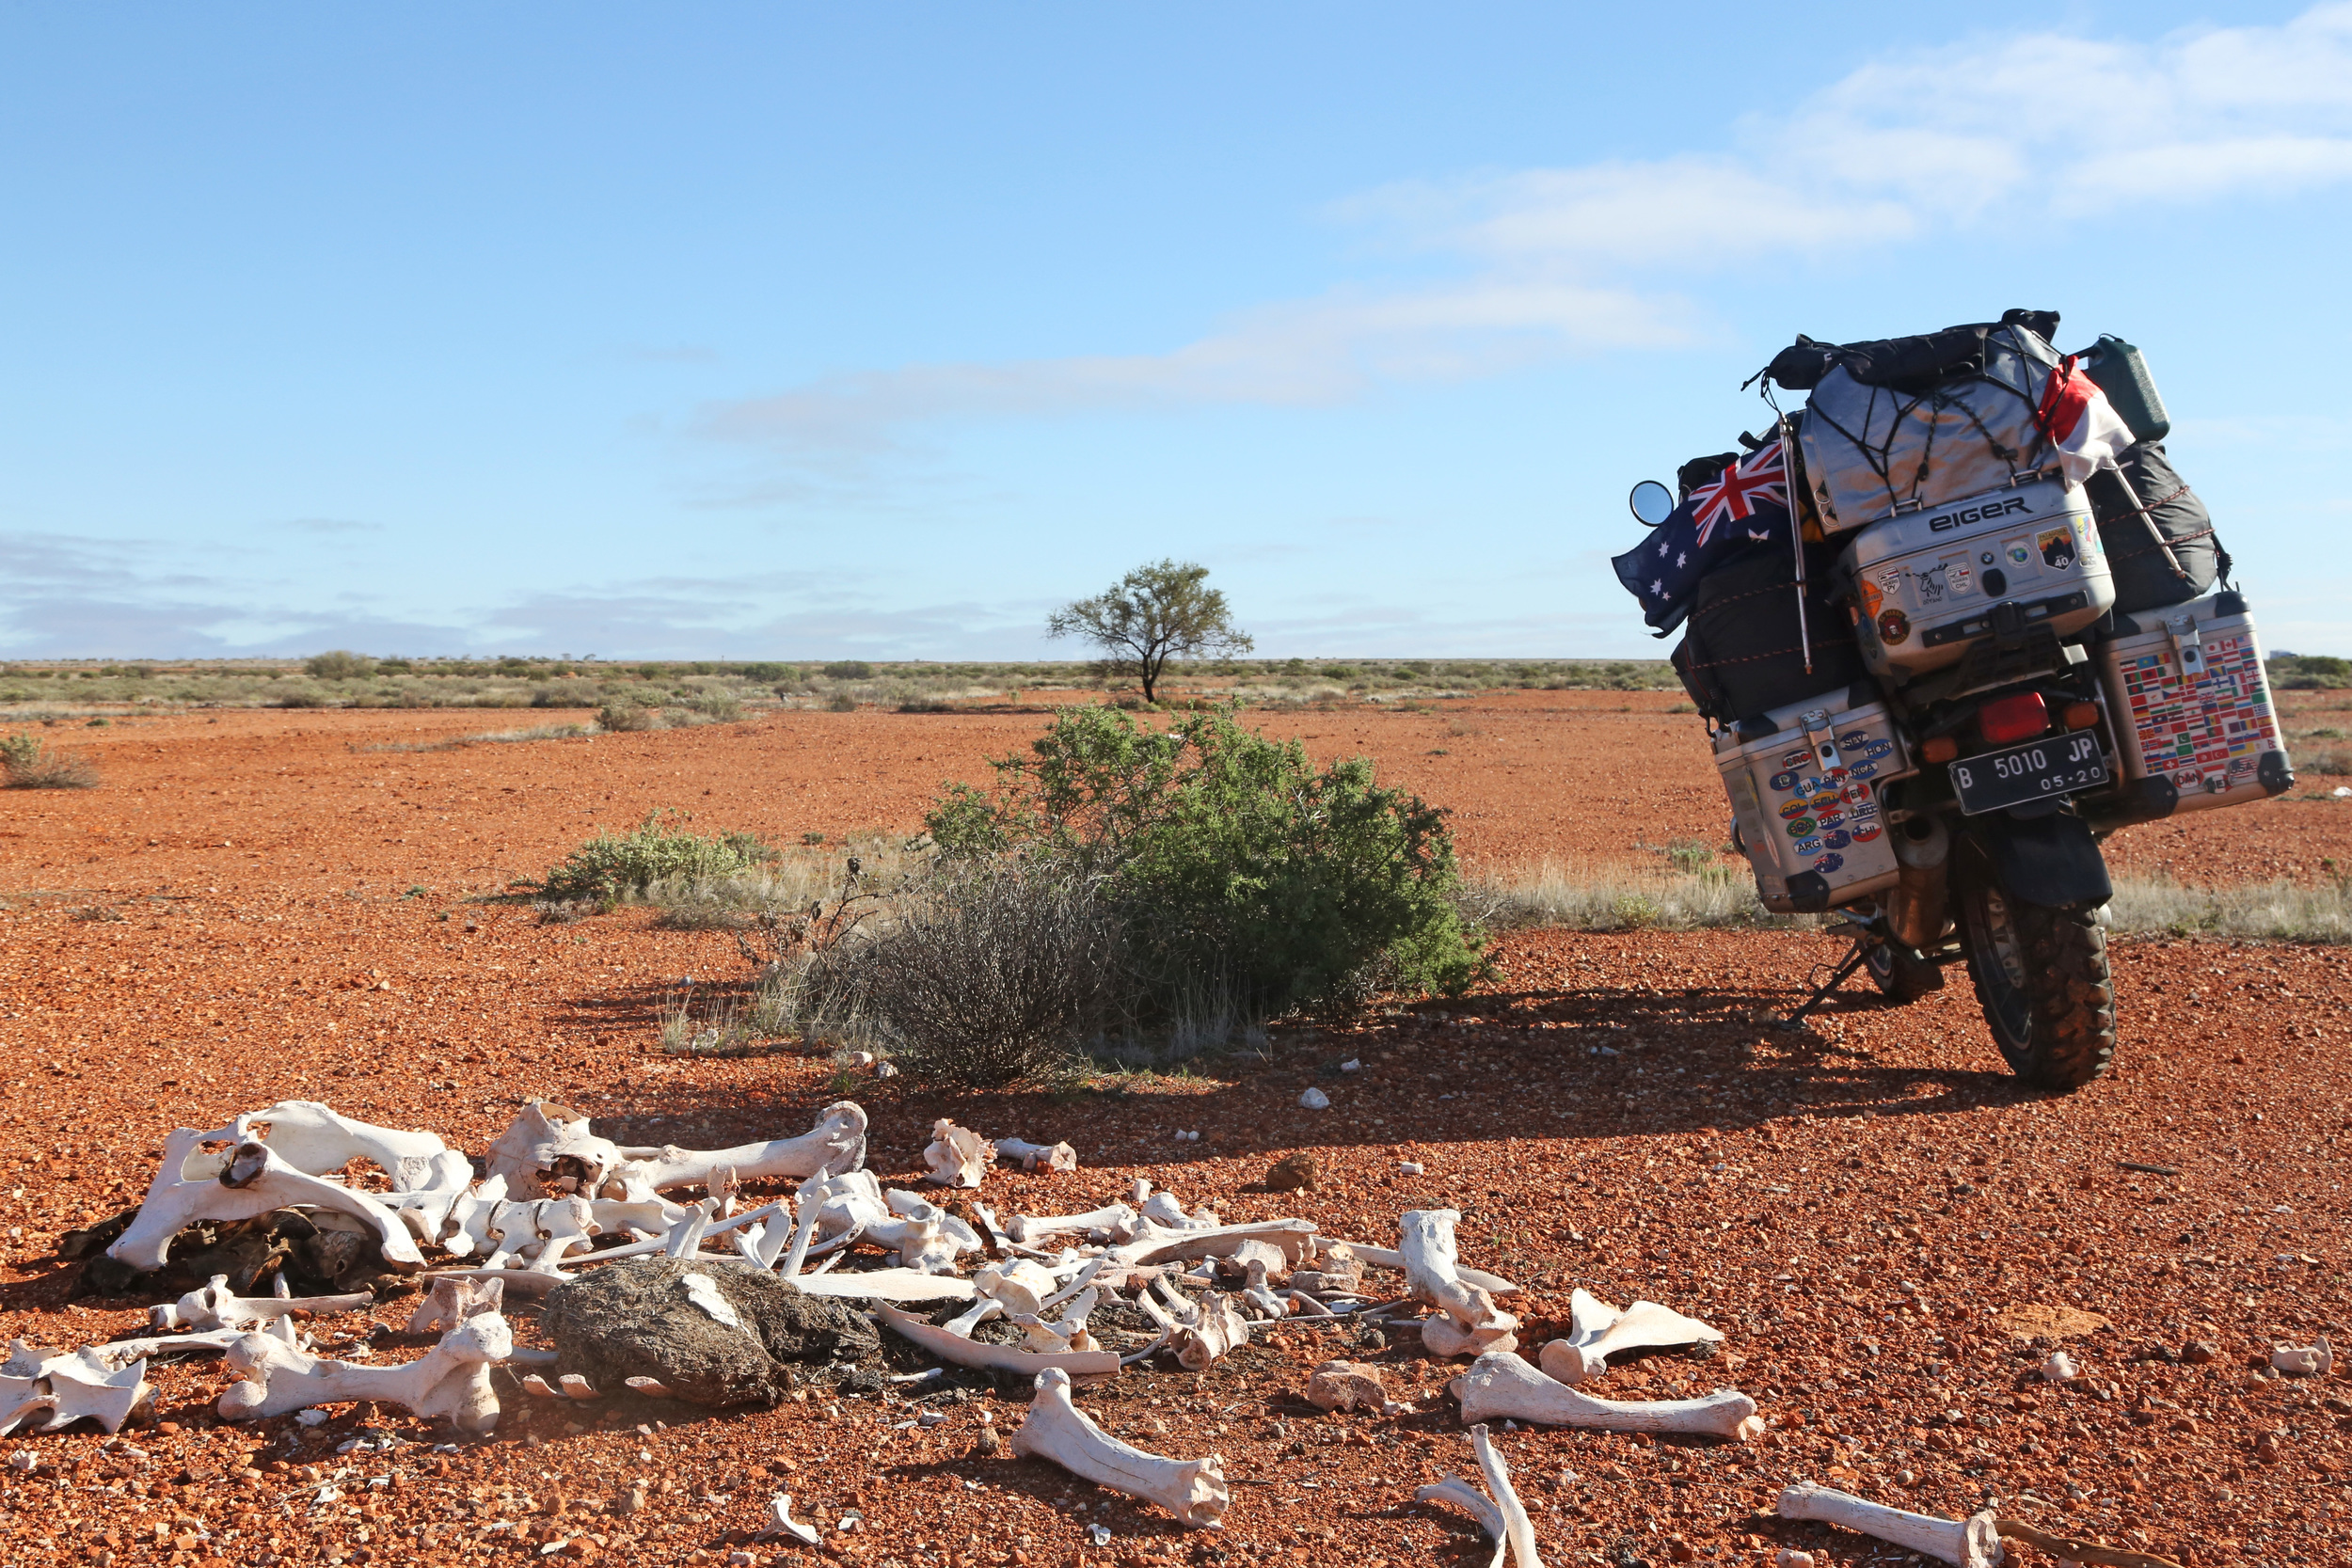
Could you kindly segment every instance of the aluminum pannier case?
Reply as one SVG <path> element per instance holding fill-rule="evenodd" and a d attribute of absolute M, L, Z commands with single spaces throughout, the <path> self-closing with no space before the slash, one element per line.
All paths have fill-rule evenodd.
<path fill-rule="evenodd" d="M 1977 495 L 1951 505 L 1919 509 L 1875 523 L 1856 534 L 1837 564 L 1852 596 L 1859 646 L 1867 667 L 1897 686 L 1959 662 L 1976 646 L 1995 639 L 2047 638 L 2051 644 L 2091 626 L 2114 603 L 2113 577 L 2085 492 L 2052 473 Z"/>
<path fill-rule="evenodd" d="M 2102 677 L 2121 750 L 2123 776 L 2137 794 L 2143 817 L 2217 808 L 2279 795 L 2295 782 L 2267 681 L 2255 626 L 2239 593 L 2226 592 L 2176 606 L 2117 619 L 2116 635 L 2097 647 Z"/>
<path fill-rule="evenodd" d="M 1716 740 L 1716 758 L 1734 814 L 1734 836 L 1756 875 L 1759 898 L 1773 912 L 1810 912 L 1859 900 L 1893 886 L 1898 865 L 1881 812 L 1878 790 L 1888 781 L 1915 772 L 1889 713 L 1867 680 L 1843 692 L 1808 700 L 1722 730 Z"/>

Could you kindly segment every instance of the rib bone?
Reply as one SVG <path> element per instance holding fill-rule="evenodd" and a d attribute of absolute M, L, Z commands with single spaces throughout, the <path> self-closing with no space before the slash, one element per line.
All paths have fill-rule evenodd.
<path fill-rule="evenodd" d="M 1621 1312 L 1579 1289 L 1571 1293 L 1572 1337 L 1544 1344 L 1537 1358 L 1544 1372 L 1564 1384 L 1575 1385 L 1607 1371 L 1609 1354 L 1628 1349 L 1679 1346 L 1701 1342 L 1720 1342 L 1724 1336 L 1709 1325 L 1656 1303 L 1637 1300 Z"/>
<path fill-rule="evenodd" d="M 1185 1462 L 1151 1454 L 1108 1435 L 1072 1402 L 1070 1374 L 1057 1369 L 1040 1374 L 1027 1416 L 1009 1442 L 1015 1455 L 1046 1459 L 1095 1483 L 1159 1505 L 1187 1526 L 1218 1528 L 1231 1499 L 1217 1454 Z"/>
<path fill-rule="evenodd" d="M 228 1364 L 246 1377 L 220 1394 L 217 1413 L 230 1420 L 252 1420 L 326 1403 L 369 1400 L 395 1402 L 425 1418 L 446 1416 L 468 1433 L 487 1433 L 496 1424 L 500 1407 L 490 1381 L 490 1365 L 505 1358 L 512 1349 L 511 1332 L 502 1315 L 493 1311 L 468 1317 L 421 1358 L 397 1367 L 373 1367 L 309 1356 L 262 1334 L 248 1335 L 229 1348 Z"/>
<path fill-rule="evenodd" d="M 1072 1352 L 1045 1355 L 1012 1346 L 980 1344 L 897 1309 L 877 1299 L 876 1313 L 894 1331 L 945 1361 L 971 1368 L 1033 1375 L 1051 1370 L 1086 1377 L 1115 1376 L 1120 1365 L 1120 1357 L 1107 1351 Z"/>
<path fill-rule="evenodd" d="M 1501 1417 L 1549 1425 L 1566 1425 L 1615 1431 L 1703 1434 L 1747 1440 L 1760 1434 L 1764 1426 L 1753 1399 L 1733 1389 L 1721 1389 L 1702 1399 L 1655 1402 L 1619 1402 L 1592 1397 L 1551 1379 L 1515 1354 L 1499 1352 L 1484 1354 L 1448 1385 L 1460 1404 L 1465 1423 Z"/>
<path fill-rule="evenodd" d="M 1114 1203 L 1093 1211 L 1063 1216 L 1015 1215 L 1010 1221 L 1007 1232 L 1012 1241 L 1027 1245 L 1037 1245 L 1055 1235 L 1071 1232 L 1103 1232 L 1115 1245 L 1135 1240 L 1140 1222 L 1136 1212 L 1123 1203 Z"/>
<path fill-rule="evenodd" d="M 1114 1261 L 1132 1264 L 1146 1264 L 1229 1256 L 1246 1240 L 1263 1240 L 1279 1247 L 1291 1264 L 1303 1258 L 1314 1238 L 1315 1227 L 1310 1220 L 1283 1219 L 1232 1226 L 1216 1226 L 1172 1231 L 1147 1220 L 1132 1242 L 1112 1248 Z"/>
<path fill-rule="evenodd" d="M 199 1146 L 213 1135 L 184 1127 L 167 1135 L 160 1167 L 135 1217 L 106 1252 L 114 1260 L 146 1272 L 162 1268 L 172 1237 L 197 1221 L 247 1219 L 283 1208 L 305 1207 L 350 1214 L 376 1232 L 385 1262 L 403 1273 L 421 1268 L 423 1260 L 411 1233 L 397 1212 L 369 1196 L 291 1167 L 262 1143 L 241 1143 L 226 1156 L 204 1153 Z"/>
<path fill-rule="evenodd" d="M 1440 1357 L 1515 1351 L 1518 1318 L 1495 1307 L 1490 1291 L 1461 1279 L 1454 1230 L 1461 1216 L 1456 1210 L 1407 1211 L 1401 1217 L 1400 1253 L 1404 1261 L 1408 1294 L 1445 1315 L 1442 1319 L 1423 1321 L 1421 1331 L 1424 1347 Z"/>
<path fill-rule="evenodd" d="M 1486 1427 L 1482 1424 L 1471 1427 L 1470 1436 L 1486 1482 L 1499 1508 L 1504 1527 L 1503 1534 L 1516 1568 L 1542 1568 L 1532 1521 L 1511 1484 L 1505 1465 L 1491 1444 Z"/>
<path fill-rule="evenodd" d="M 1998 1539 L 1996 1517 L 1990 1510 L 1959 1522 L 1915 1513 L 1873 1503 L 1842 1492 L 1802 1481 L 1782 1491 L 1775 1511 L 1784 1518 L 1822 1522 L 1871 1536 L 1961 1568 L 1997 1568 L 2006 1556 Z"/>
<path fill-rule="evenodd" d="M 957 1188 L 979 1188 L 994 1155 L 996 1146 L 944 1117 L 934 1123 L 934 1139 L 923 1153 L 930 1173 L 924 1179 L 933 1183 Z"/>

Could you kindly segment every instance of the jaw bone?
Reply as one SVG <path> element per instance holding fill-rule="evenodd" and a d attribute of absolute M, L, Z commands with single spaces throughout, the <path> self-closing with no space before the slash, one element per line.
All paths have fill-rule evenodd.
<path fill-rule="evenodd" d="M 1218 1455 L 1185 1462 L 1152 1454 L 1109 1436 L 1072 1402 L 1070 1374 L 1057 1369 L 1041 1373 L 1027 1416 L 1009 1442 L 1015 1455 L 1043 1458 L 1098 1484 L 1154 1503 L 1189 1527 L 1218 1528 L 1231 1500 Z"/>
<path fill-rule="evenodd" d="M 246 1377 L 221 1393 L 216 1408 L 223 1418 L 241 1421 L 262 1418 L 321 1404 L 371 1400 L 400 1403 L 425 1419 L 446 1416 L 467 1433 L 485 1434 L 494 1427 L 501 1410 L 490 1379 L 490 1366 L 507 1358 L 513 1348 L 511 1331 L 502 1316 L 493 1309 L 467 1317 L 421 1359 L 396 1367 L 373 1367 L 309 1356 L 263 1335 L 249 1335 L 229 1347 L 228 1364 Z"/>
<path fill-rule="evenodd" d="M 264 1144 L 247 1141 L 224 1155 L 205 1153 L 199 1146 L 212 1136 L 199 1130 L 178 1129 L 167 1138 L 161 1165 L 133 1222 L 106 1251 L 115 1260 L 148 1273 L 162 1267 L 172 1237 L 196 1221 L 248 1219 L 278 1209 L 303 1207 L 339 1212 L 362 1221 L 377 1234 L 384 1261 L 401 1273 L 421 1269 L 424 1261 L 407 1227 L 395 1211 L 368 1195 L 292 1168 Z"/>

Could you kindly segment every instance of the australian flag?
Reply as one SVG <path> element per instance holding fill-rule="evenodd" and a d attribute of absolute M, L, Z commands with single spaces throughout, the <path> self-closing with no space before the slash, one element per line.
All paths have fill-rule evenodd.
<path fill-rule="evenodd" d="M 1791 548 L 1787 467 L 1781 441 L 1774 439 L 1725 469 L 1712 483 L 1694 488 L 1677 509 L 1640 546 L 1612 560 L 1620 580 L 1643 604 L 1645 622 L 1662 636 L 1683 622 L 1702 577 L 1731 561 L 1767 547 Z"/>

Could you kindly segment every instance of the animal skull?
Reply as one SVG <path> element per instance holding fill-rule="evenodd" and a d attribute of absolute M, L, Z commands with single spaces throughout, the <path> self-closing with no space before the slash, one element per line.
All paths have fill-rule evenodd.
<path fill-rule="evenodd" d="M 1043 1458 L 1096 1483 L 1160 1506 L 1187 1526 L 1218 1528 L 1231 1499 L 1217 1454 L 1185 1462 L 1151 1454 L 1108 1435 L 1072 1402 L 1070 1373 L 1055 1368 L 1040 1374 L 1027 1416 L 1009 1442 L 1016 1456 Z"/>

